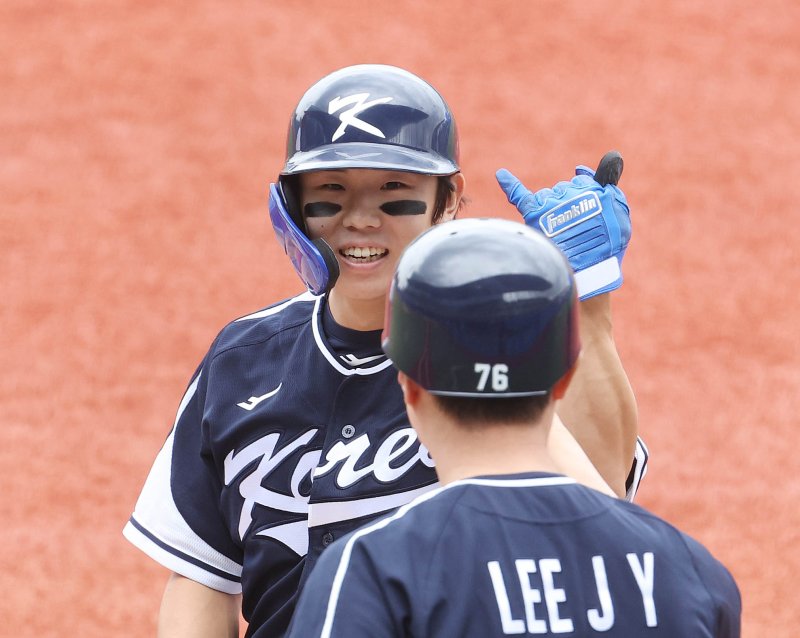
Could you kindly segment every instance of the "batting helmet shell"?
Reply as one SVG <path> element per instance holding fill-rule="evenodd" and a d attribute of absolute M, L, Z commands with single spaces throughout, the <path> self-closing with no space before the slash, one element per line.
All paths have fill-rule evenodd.
<path fill-rule="evenodd" d="M 390 291 L 382 347 L 398 369 L 433 394 L 472 397 L 506 397 L 544 395 L 574 364 L 580 351 L 576 289 L 569 264 L 556 246 L 549 240 L 522 224 L 500 219 L 465 219 L 438 224 L 411 243 L 400 258 Z"/>
<path fill-rule="evenodd" d="M 369 64 L 347 67 L 331 73 L 313 85 L 300 100 L 291 119 L 287 143 L 287 158 L 282 174 L 288 175 L 315 170 L 350 168 L 366 168 L 407 171 L 435 175 L 449 175 L 458 171 L 458 136 L 452 113 L 442 96 L 428 83 L 406 70 L 393 66 Z"/>

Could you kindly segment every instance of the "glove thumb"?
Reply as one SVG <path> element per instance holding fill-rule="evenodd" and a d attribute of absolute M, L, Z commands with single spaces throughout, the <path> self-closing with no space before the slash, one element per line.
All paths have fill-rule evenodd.
<path fill-rule="evenodd" d="M 506 195 L 509 202 L 520 210 L 524 200 L 533 194 L 522 184 L 519 179 L 506 169 L 502 168 L 496 172 L 496 178 L 500 187 Z"/>

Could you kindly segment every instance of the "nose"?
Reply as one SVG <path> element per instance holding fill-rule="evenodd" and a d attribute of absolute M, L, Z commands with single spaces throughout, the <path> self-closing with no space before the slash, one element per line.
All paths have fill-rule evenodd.
<path fill-rule="evenodd" d="M 344 226 L 355 229 L 361 229 L 378 228 L 381 224 L 381 212 L 369 206 L 362 202 L 354 202 L 346 207 L 342 222 Z"/>

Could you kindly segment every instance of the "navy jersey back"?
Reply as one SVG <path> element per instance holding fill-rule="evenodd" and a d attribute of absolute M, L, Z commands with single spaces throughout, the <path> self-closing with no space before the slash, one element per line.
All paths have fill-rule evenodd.
<path fill-rule="evenodd" d="M 530 634 L 621 637 L 652 636 L 703 638 L 739 636 L 741 605 L 738 589 L 729 572 L 699 543 L 638 506 L 605 496 L 558 475 L 538 474 L 459 481 L 423 497 L 330 547 L 320 560 L 303 593 L 289 635 L 295 637 L 364 637 L 431 636 L 486 637 Z"/>

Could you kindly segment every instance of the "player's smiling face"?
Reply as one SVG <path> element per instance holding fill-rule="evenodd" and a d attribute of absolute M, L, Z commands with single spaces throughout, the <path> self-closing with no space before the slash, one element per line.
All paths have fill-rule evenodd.
<path fill-rule="evenodd" d="M 301 206 L 311 239 L 322 238 L 332 247 L 340 266 L 340 275 L 330 297 L 335 318 L 346 325 L 351 323 L 341 310 L 337 317 L 336 308 L 366 306 L 381 310 L 372 322 L 365 316 L 366 323 L 382 324 L 383 304 L 398 260 L 405 247 L 431 225 L 437 187 L 437 177 L 405 172 L 368 169 L 346 169 L 305 173 L 301 175 Z M 454 216 L 446 213 L 444 219 Z"/>

